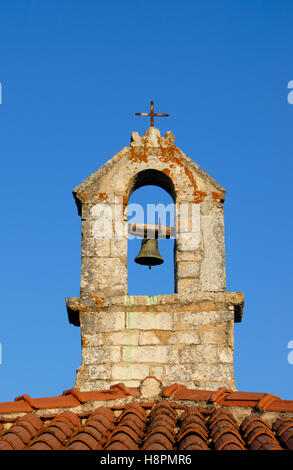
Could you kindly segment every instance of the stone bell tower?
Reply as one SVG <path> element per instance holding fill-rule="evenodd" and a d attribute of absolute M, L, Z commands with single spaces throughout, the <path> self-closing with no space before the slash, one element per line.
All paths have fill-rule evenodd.
<path fill-rule="evenodd" d="M 82 343 L 82 363 L 77 372 L 76 387 L 83 391 L 104 389 L 117 382 L 122 382 L 129 386 L 137 386 L 145 376 L 155 376 L 167 385 L 177 382 L 188 387 L 214 390 L 224 386 L 235 389 L 233 361 L 234 345 L 234 322 L 241 322 L 244 301 L 242 292 L 226 292 L 224 229 L 223 205 L 226 192 L 217 182 L 174 145 L 174 135 L 169 131 L 163 138 L 159 130 L 152 125 L 143 136 L 133 132 L 130 146 L 125 147 L 100 168 L 74 189 L 73 193 L 82 222 L 81 252 L 82 256 L 80 298 L 66 298 L 69 322 L 80 327 Z M 156 185 L 166 190 L 173 198 L 176 212 L 175 271 L 175 293 L 170 295 L 146 296 L 129 296 L 127 277 L 127 246 L 129 227 L 127 221 L 127 204 L 130 196 L 136 189 L 149 184 Z"/>

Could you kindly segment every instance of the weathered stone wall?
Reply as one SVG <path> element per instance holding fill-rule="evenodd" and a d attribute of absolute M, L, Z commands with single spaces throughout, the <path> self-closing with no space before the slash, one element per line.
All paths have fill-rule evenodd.
<path fill-rule="evenodd" d="M 166 385 L 178 382 L 189 387 L 215 390 L 222 386 L 235 389 L 233 365 L 234 337 L 234 324 L 235 306 L 243 305 L 243 295 L 238 293 L 202 293 L 200 294 L 177 294 L 151 297 L 143 296 L 108 297 L 90 298 L 81 305 L 79 299 L 67 299 L 68 307 L 79 312 L 82 341 L 82 364 L 77 373 L 76 387 L 82 390 L 104 389 L 117 382 L 122 382 L 129 386 L 138 386 L 140 380 L 149 375 L 156 376 Z"/>

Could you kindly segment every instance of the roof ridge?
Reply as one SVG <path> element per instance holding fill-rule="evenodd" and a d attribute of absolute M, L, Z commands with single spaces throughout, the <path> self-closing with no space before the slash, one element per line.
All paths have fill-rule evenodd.
<path fill-rule="evenodd" d="M 293 413 L 293 400 L 282 400 L 279 396 L 269 393 L 249 392 L 245 392 L 234 390 L 224 387 L 220 387 L 216 390 L 207 390 L 191 388 L 179 383 L 175 383 L 164 386 L 160 380 L 153 376 L 149 376 L 142 380 L 141 384 L 149 378 L 156 379 L 161 385 L 161 400 L 172 400 L 180 405 L 184 408 L 186 401 L 202 402 L 219 405 L 225 407 L 246 407 L 261 411 L 289 412 Z M 32 398 L 29 394 L 25 394 L 15 397 L 14 401 L 0 403 L 0 414 L 19 413 L 27 413 L 34 412 L 38 410 L 55 409 L 61 408 L 68 409 L 83 405 L 92 401 L 107 401 L 111 400 L 111 406 L 115 406 L 115 400 L 121 400 L 121 399 L 144 402 L 144 398 L 141 392 L 141 386 L 135 387 L 130 387 L 121 382 L 110 386 L 108 390 L 89 390 L 85 391 L 81 390 L 76 387 L 63 391 L 61 395 L 49 397 Z M 123 407 L 123 402 L 118 404 Z"/>

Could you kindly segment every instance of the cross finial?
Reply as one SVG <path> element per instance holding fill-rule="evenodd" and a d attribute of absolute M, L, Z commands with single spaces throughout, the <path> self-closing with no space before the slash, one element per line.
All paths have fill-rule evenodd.
<path fill-rule="evenodd" d="M 136 113 L 136 115 L 141 116 L 150 116 L 151 120 L 151 127 L 154 127 L 154 116 L 159 117 L 167 117 L 170 115 L 166 114 L 162 114 L 154 113 L 154 105 L 153 101 L 151 101 L 150 108 L 150 113 Z"/>

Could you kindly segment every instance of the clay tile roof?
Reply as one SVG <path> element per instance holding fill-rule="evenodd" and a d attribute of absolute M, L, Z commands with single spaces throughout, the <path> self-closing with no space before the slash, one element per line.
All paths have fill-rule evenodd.
<path fill-rule="evenodd" d="M 32 441 L 29 446 L 29 450 L 57 450 L 63 448 L 66 441 L 71 435 L 74 430 L 79 424 L 80 420 L 74 413 L 69 411 L 56 416 L 52 420 Z"/>
<path fill-rule="evenodd" d="M 174 384 L 162 389 L 161 397 L 145 403 L 140 394 L 140 387 L 134 389 L 121 384 L 115 384 L 108 390 L 83 392 L 74 388 L 57 397 L 41 398 L 32 398 L 28 395 L 19 396 L 12 402 L 0 403 L 0 450 L 162 450 L 293 450 L 293 402 L 267 393 L 254 393 L 233 391 L 223 387 L 215 391 L 209 390 L 193 390 L 179 384 Z"/>
<path fill-rule="evenodd" d="M 13 424 L 5 433 L 4 426 L 2 426 L 2 431 L 0 441 L 0 450 L 10 450 L 15 449 L 20 450 L 24 448 L 34 437 L 42 429 L 43 423 L 38 416 L 31 414 L 27 415 L 16 420 L 14 426 Z"/>
<path fill-rule="evenodd" d="M 243 435 L 246 440 L 248 446 L 253 450 L 280 450 L 282 449 L 279 443 L 271 429 L 263 420 L 257 417 L 251 418 L 246 418 L 241 425 L 241 430 L 243 431 Z"/>
<path fill-rule="evenodd" d="M 275 422 L 273 426 L 273 429 L 276 433 L 276 435 L 279 441 L 283 444 L 285 448 L 289 450 L 293 450 L 293 418 L 281 418 Z"/>
<path fill-rule="evenodd" d="M 133 387 L 128 387 L 123 384 L 123 383 L 120 383 L 110 386 L 110 390 L 119 390 L 123 392 L 126 396 L 129 395 L 131 395 L 135 397 L 139 397 L 140 395 L 140 394 L 137 388 Z"/>
<path fill-rule="evenodd" d="M 72 396 L 73 395 L 67 396 L 63 396 L 43 398 L 32 398 L 28 395 L 23 395 L 14 399 L 17 401 L 21 401 L 23 400 L 30 405 L 31 409 L 39 409 L 56 408 L 60 408 L 73 407 L 79 405 L 79 401 Z"/>
<path fill-rule="evenodd" d="M 245 450 L 245 444 L 240 434 L 236 420 L 229 413 L 217 410 L 215 413 L 210 416 L 208 426 L 209 424 L 210 434 L 214 447 L 218 450 Z"/>
<path fill-rule="evenodd" d="M 15 413 L 24 412 L 28 413 L 34 410 L 32 408 L 25 400 L 20 400 L 18 401 L 10 402 L 6 402 L 0 403 L 0 412 L 1 414 L 6 413 Z"/>

